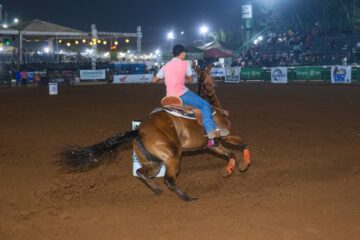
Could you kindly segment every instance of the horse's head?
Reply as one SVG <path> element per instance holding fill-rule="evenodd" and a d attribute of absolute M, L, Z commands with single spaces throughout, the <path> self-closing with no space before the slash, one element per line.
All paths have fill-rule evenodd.
<path fill-rule="evenodd" d="M 199 68 L 196 66 L 194 66 L 194 68 L 197 74 L 198 82 L 198 94 L 203 97 L 210 96 L 212 96 L 215 92 L 214 87 L 215 89 L 215 84 L 211 76 L 211 69 L 212 69 L 211 65 L 206 66 L 208 67 L 203 68 Z"/>

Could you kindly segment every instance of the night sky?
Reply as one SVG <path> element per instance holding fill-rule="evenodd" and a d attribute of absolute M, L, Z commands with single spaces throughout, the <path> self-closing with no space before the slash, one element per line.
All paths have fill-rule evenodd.
<path fill-rule="evenodd" d="M 166 40 L 166 33 L 173 29 L 177 36 L 180 36 L 180 31 L 185 31 L 184 39 L 178 39 L 177 42 L 185 43 L 189 43 L 197 39 L 201 39 L 198 29 L 201 24 L 207 24 L 211 30 L 217 30 L 220 28 L 234 28 L 240 26 L 241 16 L 241 6 L 244 1 L 238 0 L 205 0 L 207 1 L 185 0 L 178 1 L 170 0 L 108 0 L 102 1 L 86 0 L 60 0 L 54 1 L 46 0 L 0 0 L 5 10 L 9 15 L 9 20 L 18 17 L 21 21 L 35 19 L 39 19 L 63 25 L 85 31 L 90 31 L 90 24 L 96 23 L 99 31 L 135 32 L 138 25 L 143 26 L 143 47 L 147 50 L 152 50 L 152 48 L 166 48 L 168 44 Z"/>

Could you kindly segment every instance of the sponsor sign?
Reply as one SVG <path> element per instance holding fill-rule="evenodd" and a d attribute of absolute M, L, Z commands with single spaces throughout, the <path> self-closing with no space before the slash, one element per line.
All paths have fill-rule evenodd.
<path fill-rule="evenodd" d="M 233 67 L 235 68 L 225 68 L 225 82 L 230 83 L 238 83 L 240 82 L 240 78 L 241 68 L 237 67 Z"/>
<path fill-rule="evenodd" d="M 252 5 L 248 5 L 250 4 L 246 5 L 243 5 L 242 8 L 242 18 L 245 19 L 252 19 L 253 17 Z"/>
<path fill-rule="evenodd" d="M 80 79 L 83 80 L 105 80 L 106 76 L 105 69 L 101 69 L 103 70 L 80 70 Z"/>
<path fill-rule="evenodd" d="M 58 93 L 58 83 L 56 82 L 52 82 L 54 83 L 49 83 L 49 95 L 57 95 Z"/>
<path fill-rule="evenodd" d="M 331 82 L 336 84 L 337 83 L 351 83 L 352 79 L 351 68 L 351 66 L 332 66 L 331 71 Z"/>
<path fill-rule="evenodd" d="M 285 67 L 278 67 L 276 68 L 271 68 L 271 82 L 274 83 L 288 83 L 288 69 Z"/>
<path fill-rule="evenodd" d="M 212 68 L 211 71 L 211 76 L 215 78 L 220 77 L 225 77 L 225 69 L 223 68 Z"/>
<path fill-rule="evenodd" d="M 134 151 L 132 156 L 133 160 L 133 176 L 138 176 L 136 172 L 138 169 L 142 167 L 141 163 L 140 163 L 138 158 Z M 141 122 L 142 121 L 137 120 L 133 120 L 132 123 L 132 130 L 135 130 L 140 126 Z M 161 177 L 165 176 L 165 171 L 166 169 L 164 165 L 163 165 L 160 170 L 159 175 L 158 173 L 157 177 Z"/>
<path fill-rule="evenodd" d="M 113 78 L 114 78 L 113 81 L 114 84 L 120 84 L 139 83 L 151 83 L 153 78 L 153 75 L 151 74 L 136 74 L 132 75 L 114 75 Z"/>

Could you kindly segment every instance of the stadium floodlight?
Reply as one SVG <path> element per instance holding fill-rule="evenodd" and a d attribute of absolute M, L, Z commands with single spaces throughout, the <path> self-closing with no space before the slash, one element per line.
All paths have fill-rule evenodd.
<path fill-rule="evenodd" d="M 155 52 L 156 55 L 160 55 L 160 50 L 158 48 Z"/>
<path fill-rule="evenodd" d="M 0 47 L 0 52 L 4 51 L 4 48 L 2 47 Z"/>
<path fill-rule="evenodd" d="M 174 40 L 175 38 L 174 32 L 172 31 L 167 34 L 167 39 L 170 40 Z"/>
<path fill-rule="evenodd" d="M 259 36 L 258 39 L 258 41 L 263 41 L 263 36 Z"/>
<path fill-rule="evenodd" d="M 203 38 L 203 42 L 204 44 L 206 40 L 206 36 L 209 31 L 209 28 L 205 25 L 204 25 L 200 27 L 200 32 Z"/>
<path fill-rule="evenodd" d="M 175 38 L 174 32 L 172 31 L 167 34 L 167 38 L 170 42 L 170 52 L 172 52 L 173 45 L 173 41 Z"/>
<path fill-rule="evenodd" d="M 259 41 L 260 40 L 256 39 L 254 41 L 254 45 L 257 45 Z"/>
<path fill-rule="evenodd" d="M 19 23 L 19 19 L 18 18 L 14 18 L 13 23 L 15 24 Z"/>
<path fill-rule="evenodd" d="M 182 30 L 180 34 L 183 35 L 184 35 L 185 32 L 183 31 Z"/>
<path fill-rule="evenodd" d="M 204 25 L 200 27 L 200 33 L 203 35 L 207 34 L 209 30 L 207 26 Z"/>
<path fill-rule="evenodd" d="M 48 47 L 44 47 L 43 52 L 47 54 L 50 52 L 50 48 Z"/>
<path fill-rule="evenodd" d="M 3 24 L 2 27 L 6 29 L 7 27 L 8 29 L 8 25 L 7 24 Z"/>

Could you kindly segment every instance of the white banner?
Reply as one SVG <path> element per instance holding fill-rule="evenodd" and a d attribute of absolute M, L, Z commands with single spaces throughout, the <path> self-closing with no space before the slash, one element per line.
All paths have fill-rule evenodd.
<path fill-rule="evenodd" d="M 58 83 L 56 82 L 54 83 L 49 83 L 49 95 L 57 95 L 58 93 Z"/>
<path fill-rule="evenodd" d="M 80 79 L 83 80 L 105 80 L 106 76 L 105 69 L 101 69 L 103 70 L 80 70 Z"/>
<path fill-rule="evenodd" d="M 249 19 L 253 18 L 253 16 L 252 5 L 243 5 L 242 8 L 242 18 L 245 19 Z"/>
<path fill-rule="evenodd" d="M 134 74 L 132 75 L 114 75 L 114 78 L 113 83 L 116 84 L 121 84 L 138 83 L 151 83 L 153 78 L 153 75 L 151 74 Z"/>
<path fill-rule="evenodd" d="M 240 82 L 240 78 L 241 68 L 239 67 L 235 67 L 231 68 L 226 68 L 225 71 L 225 82 L 230 83 L 238 83 Z"/>
<path fill-rule="evenodd" d="M 275 68 L 271 68 L 271 82 L 274 83 L 288 83 L 288 71 L 287 67 L 277 67 Z"/>
<path fill-rule="evenodd" d="M 352 81 L 352 72 L 351 74 L 352 69 L 351 66 L 332 66 L 331 71 L 331 82 L 334 83 L 351 83 Z"/>
<path fill-rule="evenodd" d="M 218 77 L 225 77 L 225 70 L 224 68 L 220 68 L 216 67 L 218 68 L 212 68 L 211 71 L 211 76 L 215 78 Z"/>

